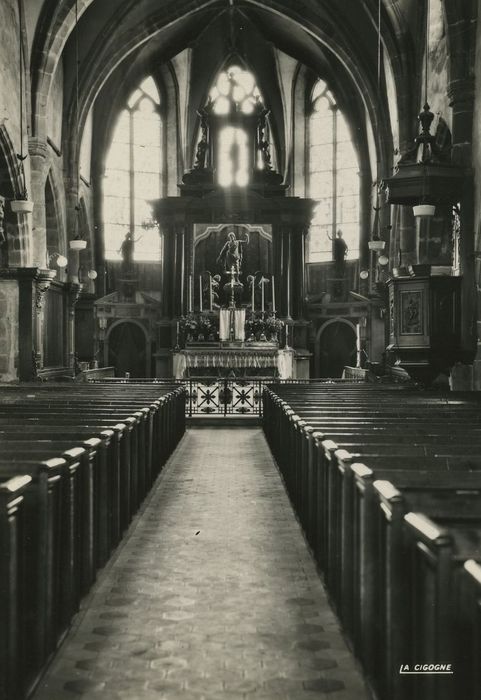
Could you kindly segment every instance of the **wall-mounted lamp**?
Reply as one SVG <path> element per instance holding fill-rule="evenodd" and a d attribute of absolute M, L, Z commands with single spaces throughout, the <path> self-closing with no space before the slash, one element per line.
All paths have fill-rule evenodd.
<path fill-rule="evenodd" d="M 388 256 L 384 255 L 380 255 L 378 259 L 378 261 L 379 265 L 384 266 L 388 265 L 389 261 L 389 260 Z"/>
<path fill-rule="evenodd" d="M 363 280 L 365 280 L 369 278 L 369 271 L 367 270 L 361 270 L 359 274 L 360 274 L 360 278 Z"/>
<path fill-rule="evenodd" d="M 55 261 L 56 266 L 61 269 L 66 268 L 68 262 L 67 258 L 63 255 L 59 253 L 56 252 L 49 255 L 48 256 L 48 264 L 49 266 L 51 262 Z"/>

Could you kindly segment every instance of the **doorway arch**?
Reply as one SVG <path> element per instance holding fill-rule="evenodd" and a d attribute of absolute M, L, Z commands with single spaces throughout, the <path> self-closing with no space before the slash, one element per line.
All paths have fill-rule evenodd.
<path fill-rule="evenodd" d="M 351 322 L 342 318 L 335 318 L 324 323 L 319 329 L 316 336 L 315 351 L 315 372 L 317 377 L 330 377 L 334 378 L 341 377 L 343 370 L 346 365 L 356 365 L 357 355 L 357 337 L 356 326 Z"/>
<path fill-rule="evenodd" d="M 105 347 L 105 359 L 107 366 L 115 367 L 116 376 L 124 376 L 127 371 L 132 378 L 146 377 L 150 376 L 150 347 L 146 330 L 140 323 L 132 320 L 119 321 L 112 325 L 106 338 Z"/>

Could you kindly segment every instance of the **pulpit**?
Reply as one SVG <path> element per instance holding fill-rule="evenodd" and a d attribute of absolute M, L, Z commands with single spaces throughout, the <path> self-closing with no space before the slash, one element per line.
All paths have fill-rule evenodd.
<path fill-rule="evenodd" d="M 461 277 L 445 276 L 416 275 L 393 278 L 388 281 L 389 297 L 389 344 L 387 348 L 387 354 L 392 363 L 399 364 L 413 377 L 428 383 L 440 372 L 447 372 L 461 356 L 460 338 L 461 310 L 460 294 L 461 290 Z"/>

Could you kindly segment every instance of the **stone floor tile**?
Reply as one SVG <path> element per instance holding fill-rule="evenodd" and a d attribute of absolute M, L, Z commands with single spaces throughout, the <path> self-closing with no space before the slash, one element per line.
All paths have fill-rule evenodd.
<path fill-rule="evenodd" d="M 256 428 L 189 429 L 152 490 L 110 562 L 105 566 L 32 700 L 218 700 L 366 700 L 370 698 L 357 665 L 347 647 L 293 513 L 261 430 Z"/>

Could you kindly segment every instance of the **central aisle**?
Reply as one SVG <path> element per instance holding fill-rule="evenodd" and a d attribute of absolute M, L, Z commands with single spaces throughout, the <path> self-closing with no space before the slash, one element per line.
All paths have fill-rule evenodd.
<path fill-rule="evenodd" d="M 72 630 L 34 697 L 38 700 L 62 700 L 82 694 L 90 700 L 216 699 L 297 700 L 329 697 L 338 700 L 363 700 L 368 697 L 359 670 L 345 645 L 260 428 L 234 428 L 190 428 L 175 452 L 108 566 L 102 571 Z"/>

